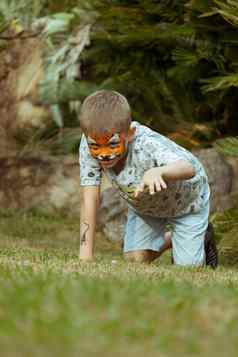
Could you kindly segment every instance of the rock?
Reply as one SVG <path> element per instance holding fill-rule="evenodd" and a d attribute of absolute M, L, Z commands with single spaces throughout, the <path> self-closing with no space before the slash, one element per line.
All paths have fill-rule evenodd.
<path fill-rule="evenodd" d="M 193 154 L 200 160 L 204 167 L 208 176 L 210 188 L 211 188 L 211 212 L 218 211 L 223 211 L 232 207 L 233 203 L 230 196 L 234 179 L 233 174 L 232 166 L 228 163 L 225 157 L 213 148 L 209 149 L 202 149 L 194 151 Z M 238 159 L 237 162 L 238 165 Z"/>
<path fill-rule="evenodd" d="M 237 156 L 225 156 L 224 158 L 225 160 L 230 166 L 232 170 L 232 183 L 231 192 L 238 192 L 238 158 Z"/>
<path fill-rule="evenodd" d="M 122 240 L 124 234 L 126 221 L 127 211 L 127 205 L 125 201 L 121 198 L 117 190 L 112 187 L 110 187 L 102 191 L 101 197 L 101 201 L 99 218 L 98 223 L 99 223 L 99 227 L 107 237 L 110 240 L 114 242 Z"/>
<path fill-rule="evenodd" d="M 14 96 L 16 97 L 15 106 L 16 118 L 11 124 L 11 129 L 14 134 L 31 137 L 37 129 L 46 129 L 52 125 L 52 114 L 48 107 L 38 104 L 40 101 L 38 91 L 39 82 L 44 78 L 44 67 L 43 58 L 45 46 L 44 42 L 37 38 L 32 40 L 28 40 L 25 47 L 26 47 L 19 55 L 19 65 L 16 71 L 12 73 L 9 77 L 10 80 L 16 78 L 16 84 Z M 31 46 L 31 50 L 29 54 L 29 46 Z"/>
<path fill-rule="evenodd" d="M 44 74 L 43 58 L 44 54 L 45 44 L 43 40 L 37 37 L 24 40 L 24 47 L 21 41 L 17 40 L 11 41 L 11 46 L 1 51 L 0 68 L 0 115 L 1 119 L 0 128 L 0 157 L 6 157 L 15 154 L 19 149 L 19 144 L 25 143 L 34 136 L 37 131 L 45 129 L 52 126 L 52 114 L 49 108 L 46 106 L 39 105 L 38 85 Z"/>
<path fill-rule="evenodd" d="M 0 158 L 0 167 L 1 171 L 0 186 L 0 205 L 4 209 L 27 211 L 32 209 L 36 209 L 46 214 L 59 214 L 79 216 L 80 206 L 79 202 L 80 194 L 79 169 L 77 157 L 64 157 L 60 158 L 46 157 L 42 158 L 36 157 L 30 157 L 20 158 L 15 156 L 7 158 Z"/>

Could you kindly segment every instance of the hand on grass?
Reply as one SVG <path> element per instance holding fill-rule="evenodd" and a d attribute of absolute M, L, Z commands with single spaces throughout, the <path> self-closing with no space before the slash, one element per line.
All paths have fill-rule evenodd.
<path fill-rule="evenodd" d="M 149 189 L 149 193 L 152 195 L 162 190 L 167 188 L 167 185 L 163 178 L 162 174 L 162 170 L 160 168 L 156 167 L 157 168 L 148 169 L 150 170 L 146 171 L 141 182 L 137 188 L 134 194 L 135 198 L 139 197 L 142 192 L 147 188 Z"/>
<path fill-rule="evenodd" d="M 85 257 L 80 256 L 79 259 L 80 263 L 85 264 L 94 262 L 94 260 L 93 256 L 89 256 Z"/>

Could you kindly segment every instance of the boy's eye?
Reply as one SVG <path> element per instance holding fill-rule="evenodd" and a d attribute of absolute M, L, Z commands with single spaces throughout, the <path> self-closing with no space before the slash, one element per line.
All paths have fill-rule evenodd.
<path fill-rule="evenodd" d="M 94 143 L 90 144 L 89 143 L 89 147 L 93 149 L 97 149 L 100 147 L 96 144 L 92 144 Z"/>
<path fill-rule="evenodd" d="M 113 148 L 118 147 L 119 143 L 120 142 L 116 142 L 114 143 L 113 141 L 111 144 L 110 142 L 110 147 Z"/>

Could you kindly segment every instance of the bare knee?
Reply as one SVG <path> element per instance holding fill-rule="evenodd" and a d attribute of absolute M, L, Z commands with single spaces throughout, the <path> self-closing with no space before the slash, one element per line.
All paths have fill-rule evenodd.
<path fill-rule="evenodd" d="M 145 250 L 141 250 L 139 251 L 128 252 L 124 253 L 124 259 L 130 262 L 147 263 L 148 263 L 152 262 L 157 256 L 158 258 L 158 253 L 153 251 Z"/>

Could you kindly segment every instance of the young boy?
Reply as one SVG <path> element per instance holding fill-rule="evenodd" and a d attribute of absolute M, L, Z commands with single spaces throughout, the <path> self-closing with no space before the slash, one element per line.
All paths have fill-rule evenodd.
<path fill-rule="evenodd" d="M 217 251 L 210 231 L 205 240 L 208 225 L 210 192 L 207 177 L 201 163 L 189 152 L 167 138 L 138 123 L 131 120 L 131 110 L 126 98 L 117 92 L 103 90 L 95 93 L 86 98 L 82 105 L 80 117 L 80 125 L 83 133 L 80 145 L 80 178 L 82 189 L 81 205 L 80 256 L 81 261 L 89 261 L 93 259 L 93 245 L 95 233 L 97 214 L 100 202 L 100 187 L 102 170 L 121 195 L 128 203 L 128 217 L 124 242 L 124 255 L 126 259 L 143 262 L 150 262 L 159 257 L 162 252 L 172 247 L 172 257 L 175 264 L 186 266 L 200 266 L 205 264 L 217 267 Z M 168 233 L 168 225 L 172 231 Z"/>

